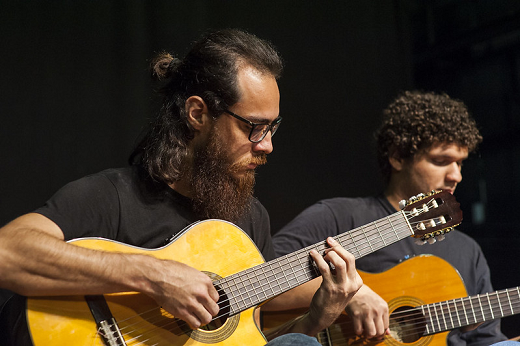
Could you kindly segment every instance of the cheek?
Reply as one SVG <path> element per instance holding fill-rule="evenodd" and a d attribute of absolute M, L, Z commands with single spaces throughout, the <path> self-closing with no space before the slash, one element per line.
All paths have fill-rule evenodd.
<path fill-rule="evenodd" d="M 443 185 L 444 179 L 444 172 L 443 170 L 438 168 L 439 167 L 431 167 L 428 169 L 424 169 L 418 172 L 420 178 L 429 190 L 438 188 Z"/>
<path fill-rule="evenodd" d="M 238 163 L 243 161 L 248 162 L 250 161 L 252 155 L 251 154 L 251 146 L 248 144 L 240 144 L 235 143 L 234 145 L 231 145 L 227 147 L 227 151 L 226 156 L 228 161 L 233 164 L 234 163 Z"/>

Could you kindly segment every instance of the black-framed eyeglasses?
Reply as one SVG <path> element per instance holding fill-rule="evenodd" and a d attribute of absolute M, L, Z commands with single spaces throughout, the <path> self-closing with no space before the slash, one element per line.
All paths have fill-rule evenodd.
<path fill-rule="evenodd" d="M 226 109 L 223 111 L 241 121 L 245 122 L 251 126 L 251 130 L 248 138 L 250 142 L 256 143 L 261 142 L 265 137 L 270 130 L 271 132 L 271 136 L 274 136 L 282 120 L 282 116 L 277 118 L 270 124 L 264 124 L 254 123 Z"/>

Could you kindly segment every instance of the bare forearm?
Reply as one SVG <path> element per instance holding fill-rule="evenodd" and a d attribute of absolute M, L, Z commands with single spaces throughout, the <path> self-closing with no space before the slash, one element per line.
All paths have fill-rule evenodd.
<path fill-rule="evenodd" d="M 0 233 L 0 286 L 24 295 L 61 295 L 92 294 L 136 290 L 141 283 L 136 270 L 136 262 L 147 262 L 146 256 L 116 254 L 83 248 L 69 244 L 53 236 L 38 230 L 19 227 L 15 224 L 5 226 Z"/>
<path fill-rule="evenodd" d="M 188 323 L 193 328 L 209 323 L 219 310 L 217 303 L 219 296 L 210 278 L 203 272 L 175 260 L 157 258 L 146 253 L 114 242 L 104 241 L 97 242 L 92 246 L 91 241 L 64 242 L 63 232 L 55 223 L 39 214 L 26 214 L 0 229 L 0 287 L 9 289 L 20 294 L 29 296 L 102 294 L 127 291 L 136 291 L 148 295 L 167 311 Z"/>

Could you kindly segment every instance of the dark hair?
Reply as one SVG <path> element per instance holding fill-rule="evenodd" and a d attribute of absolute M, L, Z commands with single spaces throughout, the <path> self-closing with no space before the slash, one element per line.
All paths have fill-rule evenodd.
<path fill-rule="evenodd" d="M 389 162 L 390 155 L 395 155 L 400 158 L 405 159 L 413 158 L 416 154 L 428 150 L 434 143 L 453 143 L 468 148 L 468 152 L 473 152 L 482 140 L 481 136 L 474 120 L 468 112 L 467 108 L 462 101 L 454 99 L 443 93 L 439 94 L 433 92 L 407 91 L 398 96 L 383 112 L 383 122 L 376 134 L 377 142 L 378 160 L 382 175 L 386 183 L 390 180 L 391 166 Z"/>
<path fill-rule="evenodd" d="M 202 97 L 213 117 L 221 115 L 225 109 L 238 102 L 240 95 L 237 78 L 239 68 L 243 65 L 250 65 L 262 73 L 269 74 L 278 79 L 282 71 L 283 65 L 279 55 L 270 43 L 244 31 L 236 29 L 227 29 L 208 33 L 195 43 L 183 60 L 177 59 L 166 53 L 160 53 L 151 61 L 151 70 L 153 78 L 164 83 L 160 91 L 163 96 L 163 102 L 160 112 L 143 139 L 134 150 L 129 160 L 130 163 L 142 166 L 154 180 L 170 183 L 180 179 L 180 167 L 186 155 L 188 142 L 193 138 L 193 130 L 187 121 L 185 110 L 185 102 L 191 96 Z"/>

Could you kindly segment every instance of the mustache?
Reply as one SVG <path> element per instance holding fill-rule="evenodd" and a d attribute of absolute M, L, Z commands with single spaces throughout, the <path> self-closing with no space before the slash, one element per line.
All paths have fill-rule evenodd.
<path fill-rule="evenodd" d="M 260 154 L 262 155 L 255 156 L 250 159 L 240 161 L 233 164 L 229 166 L 228 171 L 232 173 L 234 172 L 238 172 L 242 169 L 250 164 L 253 164 L 257 166 L 263 165 L 267 163 L 267 154 Z"/>
<path fill-rule="evenodd" d="M 267 154 L 261 154 L 261 155 L 253 157 L 252 158 L 250 162 L 251 163 L 259 166 L 267 163 Z"/>

